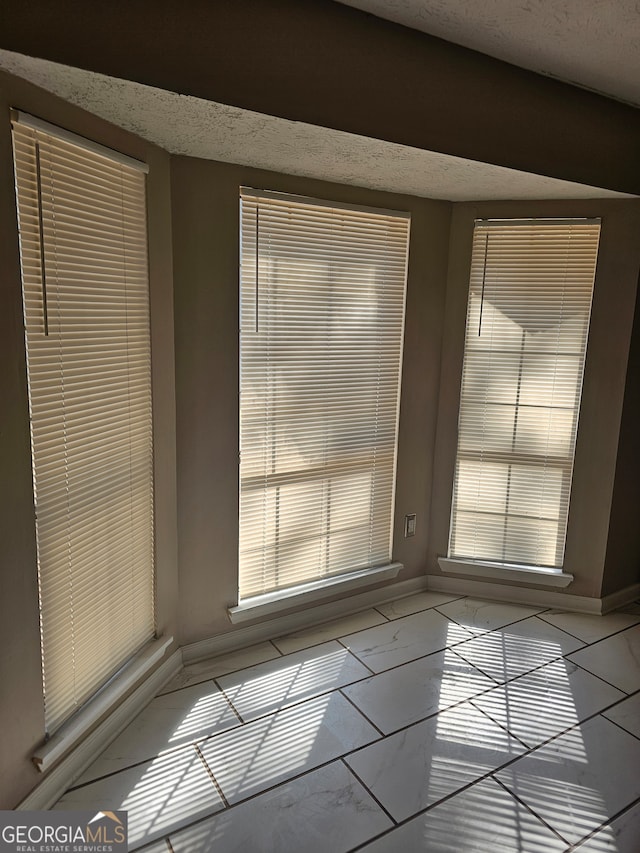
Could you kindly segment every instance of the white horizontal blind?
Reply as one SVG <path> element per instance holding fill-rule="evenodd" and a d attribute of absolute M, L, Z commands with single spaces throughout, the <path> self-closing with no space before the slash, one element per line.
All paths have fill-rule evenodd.
<path fill-rule="evenodd" d="M 474 236 L 460 409 L 449 555 L 508 564 L 562 567 L 581 391 L 600 229 L 599 220 L 531 221 L 476 222 Z"/>
<path fill-rule="evenodd" d="M 16 123 L 13 130 L 27 350 L 38 555 L 46 729 L 53 732 L 154 634 L 151 392 L 145 189 L 143 172 L 49 134 Z"/>
<path fill-rule="evenodd" d="M 396 450 L 409 221 L 406 215 L 345 208 L 290 197 L 242 191 L 241 354 L 241 422 L 240 599 L 389 563 L 391 555 Z"/>

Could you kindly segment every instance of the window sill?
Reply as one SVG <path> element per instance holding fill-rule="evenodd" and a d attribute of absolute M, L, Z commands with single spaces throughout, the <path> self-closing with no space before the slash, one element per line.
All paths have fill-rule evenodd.
<path fill-rule="evenodd" d="M 440 557 L 438 563 L 442 572 L 449 574 L 460 574 L 477 577 L 484 579 L 495 579 L 507 581 L 513 583 L 527 583 L 552 587 L 566 587 L 574 580 L 574 576 L 557 569 L 517 565 L 507 566 L 503 564 L 489 562 Z"/>
<path fill-rule="evenodd" d="M 382 567 L 368 569 L 303 585 L 290 590 L 278 591 L 241 600 L 238 605 L 228 608 L 229 619 L 235 624 L 278 613 L 300 605 L 314 602 L 327 597 L 396 577 L 403 567 L 402 563 L 394 562 Z"/>
<path fill-rule="evenodd" d="M 164 655 L 167 649 L 173 642 L 173 637 L 162 637 L 152 641 L 117 675 L 82 708 L 73 716 L 40 747 L 32 757 L 33 762 L 40 772 L 45 772 L 86 735 L 93 726 L 121 701 L 126 694 L 148 674 L 151 669 Z"/>

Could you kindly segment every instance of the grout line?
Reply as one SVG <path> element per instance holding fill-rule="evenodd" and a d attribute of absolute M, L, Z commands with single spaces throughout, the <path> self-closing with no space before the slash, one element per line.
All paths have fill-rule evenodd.
<path fill-rule="evenodd" d="M 614 706 L 610 705 L 601 710 L 599 710 L 565 727 L 565 728 L 532 747 L 527 746 L 527 752 L 518 757 L 522 758 L 547 746 L 554 741 L 560 738 L 575 729 L 578 729 L 586 723 L 589 722 L 599 716 L 603 716 L 603 712 Z M 604 718 L 618 726 L 620 729 L 628 734 L 632 734 L 622 727 L 607 718 Z M 487 712 L 483 712 L 487 716 L 491 718 L 496 724 L 501 725 L 496 721 Z M 521 739 L 509 732 L 511 736 L 519 740 Z M 480 707 L 477 709 L 483 711 Z"/>
<path fill-rule="evenodd" d="M 583 650 L 577 649 L 563 654 L 563 653 L 537 664 L 531 668 L 503 680 L 499 681 L 483 669 L 477 664 L 473 664 L 463 656 L 464 650 L 458 651 L 459 643 L 454 647 L 450 647 L 451 651 L 459 657 L 466 663 L 474 667 L 482 674 L 496 682 L 496 686 L 503 686 L 541 669 L 546 666 L 561 660 L 576 666 L 594 677 L 598 678 L 609 686 L 625 693 L 621 688 L 607 681 L 603 678 L 587 670 L 585 666 L 577 663 L 570 658 L 570 655 Z M 487 634 L 477 635 L 478 638 Z"/>
<path fill-rule="evenodd" d="M 611 826 L 613 822 L 621 817 L 635 807 L 640 805 L 640 797 L 629 804 L 598 826 L 587 835 L 571 846 L 568 849 L 565 853 L 573 853 L 573 851 L 579 852 L 580 848 L 584 843 L 603 830 Z M 616 845 L 616 850 L 618 849 Z"/>
<path fill-rule="evenodd" d="M 351 700 L 349 696 L 344 693 L 342 688 L 336 692 L 339 692 L 347 702 L 349 702 L 360 715 L 364 717 L 371 726 L 380 734 L 383 740 L 387 735 L 373 722 L 368 715 Z M 374 743 L 377 741 L 373 741 Z"/>
<path fill-rule="evenodd" d="M 585 640 L 565 628 L 561 628 L 554 623 L 547 621 L 540 613 L 535 615 L 547 624 L 562 631 L 567 634 L 584 643 L 586 647 L 590 647 L 618 635 L 623 632 L 635 627 L 640 623 L 640 617 L 638 617 L 638 621 L 630 625 L 628 625 L 614 631 L 610 634 L 592 641 Z M 594 616 L 597 618 L 606 618 L 608 614 L 601 616 L 597 614 L 576 614 L 574 615 L 589 616 Z M 623 614 L 626 615 L 634 615 L 632 614 Z"/>
<path fill-rule="evenodd" d="M 393 621 L 390 617 L 387 616 L 378 608 L 383 605 L 374 606 L 370 609 L 372 609 L 377 612 L 381 616 L 388 622 Z M 374 627 L 378 627 L 376 626 L 371 626 Z M 382 623 L 380 624 L 384 624 L 386 623 Z"/>
<path fill-rule="evenodd" d="M 496 684 L 482 693 L 488 692 L 496 687 L 502 687 L 531 675 L 550 665 L 561 661 L 572 665 L 591 676 L 598 679 L 614 689 L 626 694 L 622 697 L 612 704 L 622 701 L 629 696 L 625 691 L 601 677 L 593 673 L 571 660 L 565 655 L 552 658 L 540 664 L 536 664 L 532 669 L 526 670 L 516 675 L 499 682 L 483 670 L 476 664 L 472 664 L 458 652 L 457 656 L 461 658 L 464 662 L 477 669 L 480 673 L 496 682 Z M 456 649 L 450 650 L 456 654 Z M 479 692 L 476 696 L 482 695 Z"/>
<path fill-rule="evenodd" d="M 440 604 L 423 607 L 411 612 L 393 617 L 389 617 L 377 608 L 387 605 L 395 603 L 395 601 L 401 601 L 411 596 L 407 596 L 388 602 L 378 605 L 372 607 L 376 610 L 389 622 L 394 622 L 400 619 L 415 615 L 419 613 L 423 613 L 429 610 L 434 610 L 439 607 L 461 600 L 468 596 L 462 595 L 460 596 L 456 596 Z M 422 593 L 415 593 L 411 595 L 416 595 L 424 593 L 430 593 L 435 595 L 444 594 L 428 590 L 423 590 Z"/>
<path fill-rule="evenodd" d="M 516 741 L 525 748 L 526 752 L 519 755 L 518 758 L 520 758 L 532 751 L 532 748 L 519 737 L 510 731 L 506 726 L 495 719 L 487 712 L 486 712 L 472 700 L 479 697 L 474 697 L 468 701 L 476 710 L 482 714 L 489 720 L 505 732 L 508 736 Z"/>
<path fill-rule="evenodd" d="M 279 656 L 283 656 L 283 652 L 277 647 L 274 640 L 278 638 L 273 638 L 275 639 L 270 639 L 268 640 L 269 644 L 273 646 L 276 651 L 277 651 Z M 276 659 L 278 658 L 274 658 L 274 660 Z"/>
<path fill-rule="evenodd" d="M 541 614 L 536 614 L 535 618 L 542 622 L 547 626 L 559 631 L 562 633 L 583 644 L 581 648 L 586 648 L 589 644 L 584 640 L 571 633 L 571 632 L 552 623 L 542 618 Z M 579 651 L 582 649 L 576 649 L 573 651 Z M 574 653 L 571 652 L 567 654 Z"/>
<path fill-rule="evenodd" d="M 164 695 L 168 695 L 196 686 L 212 681 L 216 682 L 217 679 L 229 675 L 233 675 L 242 672 L 247 669 L 274 661 L 280 657 L 284 657 L 283 653 L 275 646 L 272 640 L 266 641 L 272 645 L 277 653 L 276 657 L 245 666 L 237 669 L 223 672 L 203 677 L 201 681 L 197 680 L 185 685 L 173 689 L 160 692 L 153 698 L 157 698 Z M 224 657 L 224 655 L 218 655 L 210 660 L 214 660 L 220 657 Z M 205 661 L 199 661 L 196 663 L 206 662 L 206 658 Z M 184 666 L 181 673 L 187 668 Z M 194 665 L 189 663 L 187 666 Z M 243 649 L 239 649 L 238 651 L 243 651 Z M 235 651 L 229 654 L 236 653 Z"/>
<path fill-rule="evenodd" d="M 350 686 L 366 679 L 359 679 L 356 681 L 338 686 L 332 687 L 320 693 L 315 693 L 288 704 L 281 706 L 250 719 L 242 719 L 242 724 L 234 726 L 224 730 L 212 733 L 199 738 L 192 743 L 204 743 L 232 731 L 236 731 L 284 712 L 303 705 L 321 697 L 333 694 L 339 694 L 349 701 L 347 697 L 342 694 L 342 688 Z M 365 716 L 356 705 L 355 707 L 362 716 Z"/>
<path fill-rule="evenodd" d="M 220 809 L 198 818 L 190 823 L 175 830 L 175 834 L 204 822 L 217 815 L 226 814 L 227 811 L 231 811 L 262 796 L 303 778 L 332 764 L 343 761 L 344 755 L 337 755 L 315 766 L 309 768 L 289 777 L 284 778 L 275 783 L 257 791 L 245 797 L 241 797 L 237 802 L 229 803 L 220 790 L 226 809 Z M 215 779 L 212 772 L 203 756 L 200 757 L 203 762 L 211 777 Z"/>
<path fill-rule="evenodd" d="M 462 662 L 476 669 L 479 673 L 493 682 L 492 688 L 487 688 L 487 690 L 491 690 L 505 683 L 498 680 L 476 664 L 473 664 L 469 661 L 460 653 L 456 652 L 455 648 L 451 648 L 450 651 Z"/>
<path fill-rule="evenodd" d="M 214 679 L 214 683 L 222 695 L 229 706 L 231 710 L 237 717 L 241 725 L 246 723 L 239 711 L 235 707 L 223 688 L 220 685 L 217 680 Z"/>
<path fill-rule="evenodd" d="M 622 688 L 608 681 L 603 677 L 592 672 L 584 665 L 579 664 L 567 655 L 563 659 L 590 675 L 597 678 L 609 686 L 625 694 L 619 701 L 621 701 L 638 691 L 633 691 L 631 694 Z"/>
<path fill-rule="evenodd" d="M 369 795 L 389 818 L 390 818 L 394 825 L 391 829 L 398 825 L 398 822 L 378 798 L 370 789 L 358 774 L 345 760 L 344 755 L 339 759 L 346 768 L 348 772 L 355 777 Z M 366 843 L 371 840 L 370 838 Z"/>
<path fill-rule="evenodd" d="M 378 610 L 376 606 L 369 608 L 364 608 L 362 612 L 368 609 L 376 610 L 387 621 L 376 626 L 372 626 L 343 636 L 350 636 L 353 634 L 358 634 L 368 630 L 372 630 L 375 628 L 413 616 L 419 613 L 424 613 L 430 610 L 435 610 L 442 616 L 462 628 L 468 631 L 471 636 L 443 648 L 449 648 L 469 642 L 471 639 L 475 639 L 488 634 L 497 633 L 511 626 L 535 617 L 542 620 L 546 625 L 556 629 L 578 641 L 583 643 L 583 648 L 589 647 L 625 631 L 636 626 L 634 625 L 627 626 L 600 640 L 589 643 L 566 630 L 555 625 L 542 618 L 542 614 L 550 612 L 552 608 L 545 608 L 536 613 L 511 622 L 499 627 L 490 629 L 479 629 L 483 633 L 476 633 L 463 624 L 442 613 L 438 608 L 457 601 L 462 600 L 468 596 L 460 596 L 438 605 L 434 605 L 405 615 L 396 617 L 392 619 L 386 616 Z M 336 641 L 340 643 L 345 648 L 361 663 L 368 668 L 373 675 L 379 674 L 373 670 L 350 649 L 343 643 L 341 637 L 336 637 L 332 639 L 324 639 L 317 643 L 296 650 L 291 652 L 284 652 L 277 647 L 276 642 L 279 638 L 275 638 L 265 641 L 270 643 L 277 652 L 279 657 L 286 657 L 295 653 L 307 651 L 327 642 Z M 217 679 L 228 675 L 232 675 L 241 672 L 246 669 L 263 664 L 267 664 L 279 658 L 273 658 L 270 660 L 264 661 L 234 670 L 213 676 L 209 676 L 200 681 L 170 690 L 157 695 L 167 695 L 209 681 L 213 681 L 217 683 Z M 401 663 L 389 668 L 390 669 L 396 668 L 413 661 L 429 655 L 421 655 L 416 658 Z M 577 649 L 566 654 L 571 654 L 582 649 Z M 437 649 L 436 651 L 441 651 L 444 649 Z M 436 652 L 430 652 L 427 654 L 432 654 Z M 640 617 L 637 623 L 640 624 Z M 624 614 L 627 615 L 635 615 L 633 614 Z"/>
<path fill-rule="evenodd" d="M 224 805 L 225 809 L 229 807 L 229 803 L 225 795 L 212 770 L 208 764 L 200 748 L 197 744 L 193 744 L 198 757 L 204 766 L 204 767 L 217 791 Z"/>
<path fill-rule="evenodd" d="M 343 642 L 342 638 L 338 638 L 337 641 L 341 646 L 363 666 L 368 670 L 371 676 L 375 675 L 379 673 L 377 673 L 363 660 L 359 657 L 357 653 L 350 648 Z M 360 681 L 364 680 L 370 676 L 366 676 L 361 679 L 356 679 L 356 681 Z M 349 683 L 356 683 L 355 681 Z M 381 627 L 380 625 L 375 627 Z M 350 635 L 344 635 L 347 636 L 352 636 Z"/>
<path fill-rule="evenodd" d="M 381 835 L 387 835 L 395 829 L 403 826 L 418 817 L 427 813 L 451 799 L 465 792 L 475 785 L 491 777 L 493 773 L 499 772 L 522 756 L 519 756 L 488 772 L 444 796 L 400 821 L 394 821 L 398 826 L 392 827 Z M 370 843 L 371 839 L 351 849 L 348 853 L 353 853 Z"/>
<path fill-rule="evenodd" d="M 385 674 L 394 670 L 400 669 L 408 665 L 432 656 L 450 651 L 456 654 L 455 647 L 445 647 L 416 658 L 393 666 L 379 672 L 374 672 L 351 651 L 347 649 L 358 661 L 370 671 L 371 675 L 365 676 L 341 685 L 333 687 L 319 693 L 315 693 L 252 718 L 248 720 L 243 719 L 234 706 L 233 710 L 240 718 L 242 726 L 235 726 L 230 729 L 220 732 L 214 732 L 207 736 L 198 739 L 198 742 L 205 742 L 234 729 L 254 723 L 284 711 L 301 705 L 316 698 L 334 693 L 339 693 L 348 701 L 379 731 L 378 727 L 370 720 L 352 700 L 342 692 L 344 688 L 352 686 Z M 518 674 L 507 680 L 499 682 L 476 665 L 471 663 L 461 656 L 456 655 L 460 662 L 491 681 L 491 685 L 467 697 L 456 702 L 444 709 L 440 709 L 432 714 L 431 713 L 382 736 L 387 737 L 433 717 L 445 710 L 450 710 L 464 703 L 469 702 L 483 695 L 533 673 L 547 665 L 565 659 L 560 656 L 544 662 L 527 671 Z M 227 701 L 231 702 L 225 694 Z M 618 701 L 628 697 L 626 696 Z M 223 693 L 224 689 L 220 688 Z M 357 747 L 360 749 L 365 747 Z"/>
<path fill-rule="evenodd" d="M 214 677 L 209 676 L 201 681 L 196 681 L 173 689 L 160 692 L 153 699 L 165 696 L 172 695 L 188 689 L 192 687 L 199 686 L 205 684 L 209 681 L 214 681 Z"/>
<path fill-rule="evenodd" d="M 300 632 L 292 632 L 269 640 L 276 648 L 283 657 L 292 654 L 309 650 L 326 643 L 340 640 L 340 636 L 352 636 L 375 628 L 380 627 L 388 622 L 393 621 L 377 610 L 376 606 L 371 606 L 339 618 L 320 623 L 316 626 L 308 629 L 304 629 Z M 288 652 L 281 651 L 276 644 L 280 640 L 285 640 L 289 637 L 294 636 L 298 633 L 303 633 L 307 630 L 311 632 L 320 629 L 325 625 L 329 624 L 335 621 L 342 621 L 372 610 L 376 612 L 385 619 L 385 622 L 363 628 L 344 634 L 331 637 L 325 637 L 317 641 Z"/>
<path fill-rule="evenodd" d="M 480 636 L 501 631 L 509 627 L 539 616 L 540 613 L 548 611 L 539 609 L 536 613 L 531 613 L 518 619 L 508 622 L 503 625 L 492 628 L 483 628 L 479 626 L 470 626 L 458 621 L 440 610 L 438 608 L 447 606 L 450 602 L 443 604 L 437 605 L 433 608 L 442 616 L 448 619 L 455 624 L 465 629 L 471 633 L 474 638 Z M 505 605 L 515 607 L 524 605 Z"/>
<path fill-rule="evenodd" d="M 607 680 L 602 676 L 587 669 L 586 666 L 580 664 L 566 656 L 563 659 L 577 668 L 595 678 L 601 681 L 605 684 L 617 690 L 625 695 L 615 703 L 623 701 L 636 693 L 640 692 L 640 689 L 634 690 L 630 693 L 617 685 Z"/>
<path fill-rule="evenodd" d="M 499 779 L 495 776 L 491 775 L 491 779 L 497 784 L 510 796 L 518 803 L 529 811 L 538 821 L 552 832 L 559 840 L 565 844 L 570 844 L 570 842 L 566 839 L 552 826 L 545 820 L 532 808 L 512 791 Z"/>
<path fill-rule="evenodd" d="M 614 725 L 622 731 L 640 741 L 640 737 L 632 732 L 628 731 L 626 728 L 616 721 L 609 718 L 605 716 L 606 720 Z M 600 712 L 603 716 L 604 716 L 604 712 Z M 604 710 L 611 710 L 608 708 Z"/>

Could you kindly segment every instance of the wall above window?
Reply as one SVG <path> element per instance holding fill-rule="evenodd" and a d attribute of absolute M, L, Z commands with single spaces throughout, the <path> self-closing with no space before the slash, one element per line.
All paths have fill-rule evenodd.
<path fill-rule="evenodd" d="M 601 198 L 625 197 L 624 193 L 501 166 L 265 114 L 48 61 L 0 50 L 0 66 L 113 123 L 136 134 L 174 154 L 233 163 L 377 190 L 403 193 L 426 198 L 461 201 L 522 198 L 526 199 Z"/>

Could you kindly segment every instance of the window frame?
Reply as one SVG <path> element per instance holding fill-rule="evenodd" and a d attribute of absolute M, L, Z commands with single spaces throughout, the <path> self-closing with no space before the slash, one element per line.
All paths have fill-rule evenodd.
<path fill-rule="evenodd" d="M 40 291 L 38 308 L 27 308 L 26 294 L 23 298 L 25 317 L 30 316 L 30 320 L 24 322 L 27 347 L 27 361 L 32 441 L 32 460 L 34 480 L 34 501 L 36 509 L 36 531 L 40 596 L 41 646 L 43 673 L 43 688 L 45 704 L 45 723 L 47 735 L 55 735 L 50 743 L 61 741 L 62 736 L 65 731 L 88 725 L 86 713 L 92 705 L 93 699 L 109 681 L 109 692 L 117 691 L 114 676 L 125 670 L 130 680 L 132 668 L 141 671 L 157 659 L 157 648 L 166 648 L 170 640 L 154 640 L 157 636 L 156 630 L 157 610 L 156 595 L 154 497 L 154 433 L 155 427 L 152 408 L 152 394 L 153 374 L 151 362 L 151 304 L 148 247 L 149 242 L 148 233 L 147 191 L 144 177 L 149 170 L 147 164 L 98 143 L 23 112 L 11 110 L 11 119 L 15 130 L 14 137 L 20 136 L 22 146 L 33 143 L 35 152 L 35 168 L 24 159 L 25 154 L 21 152 L 22 187 L 18 192 L 22 194 L 22 208 L 18 200 L 20 248 L 23 282 L 25 275 L 25 262 L 29 265 L 32 288 L 39 283 Z M 135 202 L 139 214 L 128 208 L 125 215 L 125 195 L 124 182 L 121 189 L 123 210 L 122 217 L 122 261 L 125 279 L 133 281 L 137 275 L 140 284 L 130 286 L 133 294 L 138 289 L 136 299 L 143 293 L 144 307 L 141 311 L 144 315 L 142 337 L 146 342 L 146 357 L 139 351 L 136 355 L 137 359 L 146 358 L 147 366 L 143 383 L 147 389 L 148 401 L 148 418 L 143 418 L 146 422 L 146 446 L 148 450 L 144 452 L 148 472 L 149 490 L 147 497 L 149 509 L 147 529 L 150 543 L 148 550 L 150 559 L 149 570 L 144 584 L 147 588 L 148 603 L 142 607 L 141 612 L 150 610 L 151 616 L 137 632 L 126 645 L 126 654 L 118 655 L 110 654 L 107 669 L 96 667 L 100 675 L 96 680 L 80 675 L 78 692 L 74 686 L 72 701 L 61 704 L 58 697 L 51 705 L 51 711 L 47 707 L 51 701 L 51 689 L 47 700 L 47 667 L 53 665 L 45 663 L 44 658 L 52 652 L 45 649 L 45 631 L 43 625 L 43 607 L 47 607 L 43 594 L 42 580 L 43 562 L 42 551 L 41 536 L 50 535 L 44 532 L 43 512 L 38 512 L 38 505 L 42 508 L 43 496 L 38 499 L 37 490 L 38 477 L 34 457 L 34 417 L 32 393 L 36 393 L 31 386 L 36 380 L 36 369 L 34 361 L 33 374 L 29 362 L 29 350 L 28 337 L 35 334 L 47 340 L 62 353 L 62 334 L 48 322 L 46 302 L 50 295 L 47 290 L 48 271 L 47 256 L 55 244 L 56 236 L 55 216 L 60 216 L 60 239 L 68 242 L 57 244 L 61 253 L 66 252 L 66 258 L 81 258 L 84 251 L 89 259 L 86 269 L 95 271 L 98 277 L 104 274 L 107 278 L 111 274 L 108 261 L 99 260 L 99 238 L 95 242 L 89 233 L 91 217 L 82 218 L 73 196 L 76 191 L 74 181 L 91 180 L 91 163 L 95 166 L 98 177 L 94 186 L 97 194 L 105 193 L 105 200 L 109 198 L 109 192 L 117 192 L 114 178 L 113 189 L 109 187 L 108 169 L 114 174 L 119 170 L 123 174 L 142 176 L 142 189 Z M 68 261 L 61 261 L 60 286 L 57 281 L 57 258 L 53 289 L 64 294 L 66 285 L 65 275 L 73 284 L 75 274 L 72 260 L 70 268 L 63 265 Z M 52 195 L 43 208 L 44 189 L 57 169 L 61 169 L 59 178 L 60 199 L 57 203 Z M 29 235 L 28 239 L 39 246 L 39 258 L 28 260 L 23 243 L 23 233 Z M 70 301 L 66 321 L 69 329 L 81 328 L 82 310 L 74 319 L 73 308 L 74 302 Z M 81 272 L 73 286 L 80 287 L 88 300 L 93 286 L 86 283 L 90 280 L 90 273 L 84 279 Z M 135 371 L 128 353 L 130 339 L 127 332 L 127 359 L 118 363 L 121 370 L 125 371 L 128 377 Z M 107 213 L 105 207 L 102 211 L 107 228 L 120 221 L 118 212 Z M 36 190 L 25 190 L 24 175 L 35 176 Z M 41 170 L 41 159 L 43 150 L 48 158 L 50 174 L 46 176 Z M 123 311 L 126 316 L 131 310 L 137 319 L 132 318 L 131 323 L 139 322 L 138 313 L 139 309 L 132 304 Z M 128 272 L 128 263 L 137 263 L 140 273 Z M 35 227 L 26 220 L 35 212 L 38 223 Z M 136 240 L 140 240 L 136 255 L 128 256 Z M 46 618 L 50 626 L 55 623 L 55 615 L 48 614 Z M 35 316 L 41 308 L 43 328 L 39 330 L 40 318 Z M 89 646 L 84 642 L 83 649 L 85 655 L 89 653 Z M 131 434 L 131 423 L 128 419 L 125 428 Z M 65 169 L 69 169 L 68 182 L 64 182 Z M 100 163 L 106 164 L 104 175 L 100 170 Z M 94 652 L 102 656 L 103 645 Z M 83 172 L 84 163 L 89 164 L 89 171 Z M 129 225 L 124 225 L 125 221 L 133 224 L 129 237 Z M 87 224 L 87 232 L 85 236 L 80 235 Z M 104 258 L 112 257 L 107 253 L 115 249 L 108 249 Z M 132 525 L 137 529 L 138 522 L 132 520 Z M 125 380 L 118 378 L 114 380 L 118 384 Z M 78 721 L 81 717 L 86 721 L 80 725 Z M 63 201 L 61 197 L 69 195 L 68 200 Z M 56 157 L 60 159 L 61 166 L 57 165 Z M 97 291 L 101 294 L 100 285 L 96 285 Z M 131 379 L 127 377 L 126 382 L 130 386 Z M 53 667 L 60 667 L 59 663 L 54 662 Z M 65 391 L 64 387 L 61 392 L 64 400 Z M 109 239 L 106 235 L 112 233 L 106 230 L 105 239 Z M 85 506 L 90 508 L 90 498 Z M 68 224 L 63 220 L 68 215 Z M 138 238 L 143 231 L 144 238 Z M 16 189 L 19 180 L 16 176 Z M 76 198 L 80 199 L 81 195 L 77 193 Z M 88 347 L 92 346 L 90 337 Z M 71 402 L 66 403 L 71 409 Z"/>
<path fill-rule="evenodd" d="M 554 219 L 539 216 L 487 219 L 475 219 L 472 225 L 471 243 L 466 276 L 465 319 L 462 334 L 457 418 L 458 424 L 452 462 L 452 488 L 448 529 L 447 557 L 437 557 L 442 570 L 505 578 L 521 569 L 523 581 L 531 581 L 538 573 L 557 574 L 559 582 L 552 585 L 564 585 L 572 579 L 563 569 L 573 472 L 575 460 L 593 297 L 597 270 L 601 219 L 597 217 L 562 217 Z M 465 395 L 467 365 L 476 349 L 467 345 L 470 340 L 474 293 L 474 265 L 478 279 L 478 229 L 485 229 L 485 235 L 489 233 L 492 226 L 500 228 L 560 226 L 569 227 L 573 225 L 595 227 L 597 234 L 582 349 L 578 353 L 555 352 L 556 366 L 562 357 L 573 357 L 579 360 L 572 413 L 569 453 L 564 455 L 516 452 L 515 445 L 519 411 L 529 405 L 521 402 L 521 389 L 526 355 L 531 355 L 532 351 L 525 352 L 526 329 L 523 325 L 518 362 L 518 375 L 516 399 L 506 407 L 515 409 L 511 450 L 481 447 L 466 449 L 462 446 L 462 416 L 468 399 Z M 516 559 L 505 559 L 507 521 L 518 516 L 509 512 L 512 469 L 514 465 L 540 464 L 542 460 L 546 469 L 555 469 L 562 472 L 558 518 L 549 520 L 563 522 L 556 535 L 554 560 L 549 564 Z M 493 554 L 459 553 L 455 545 L 460 461 L 485 462 L 505 465 L 508 470 L 504 512 L 495 514 L 504 518 L 502 558 Z M 488 238 L 485 239 L 480 308 L 480 326 L 482 322 Z M 484 409 L 508 404 L 484 399 Z M 490 345 L 488 354 L 501 352 Z M 533 513 L 525 513 L 521 518 L 533 518 Z M 554 409 L 552 405 L 541 404 L 543 408 Z M 494 268 L 493 275 L 499 277 L 499 272 Z"/>
<path fill-rule="evenodd" d="M 384 559 L 366 567 L 356 566 L 344 572 L 330 574 L 325 578 L 314 578 L 303 580 L 298 583 L 247 595 L 239 595 L 239 605 L 228 610 L 232 618 L 242 618 L 242 612 L 264 604 L 277 606 L 277 600 L 294 597 L 298 600 L 310 594 L 315 597 L 323 594 L 322 589 L 336 585 L 344 586 L 352 582 L 365 582 L 368 575 L 372 583 L 381 572 L 386 577 L 395 576 L 401 565 L 392 562 L 393 525 L 394 515 L 399 413 L 406 290 L 410 215 L 406 213 L 332 202 L 241 187 L 242 198 L 251 200 L 257 211 L 261 200 L 268 203 L 272 201 L 285 205 L 306 207 L 310 217 L 311 208 L 319 208 L 327 216 L 333 212 L 354 216 L 387 218 L 406 223 L 406 241 L 403 245 L 402 272 L 402 305 L 397 357 L 398 361 L 397 377 L 395 381 L 395 402 L 392 473 L 391 478 L 391 503 L 389 517 L 388 554 Z M 254 256 L 247 261 L 248 255 L 244 251 L 241 276 L 241 298 L 242 294 L 242 274 L 249 268 L 247 280 L 258 275 L 256 264 L 260 254 L 254 251 Z M 246 442 L 242 442 L 242 417 L 241 413 L 241 456 L 240 489 L 242 502 L 242 472 L 243 458 L 247 457 Z M 250 300 L 255 299 L 256 315 L 252 322 L 257 327 L 258 322 L 257 309 L 263 298 L 256 289 Z M 276 480 L 281 479 L 283 484 L 291 480 L 290 472 L 282 474 L 269 475 Z M 240 361 L 241 367 L 241 389 L 243 380 L 243 348 L 241 327 Z M 256 479 L 256 487 L 260 488 L 265 479 L 265 473 L 259 473 Z M 321 480 L 327 476 L 325 466 L 320 466 L 317 473 Z M 242 513 L 241 509 L 240 548 L 242 552 Z M 239 588 L 242 582 L 241 578 L 242 566 L 240 556 L 239 573 Z M 256 235 L 263 224 L 261 219 L 255 226 Z M 242 207 L 241 203 L 241 235 L 248 226 L 242 224 Z M 249 484 L 250 477 L 244 477 L 245 484 Z M 249 289 L 251 283 L 247 283 L 245 289 Z M 241 412 L 243 398 L 241 392 Z M 371 470 L 368 462 L 366 469 Z M 241 247 L 244 241 L 241 237 Z"/>

